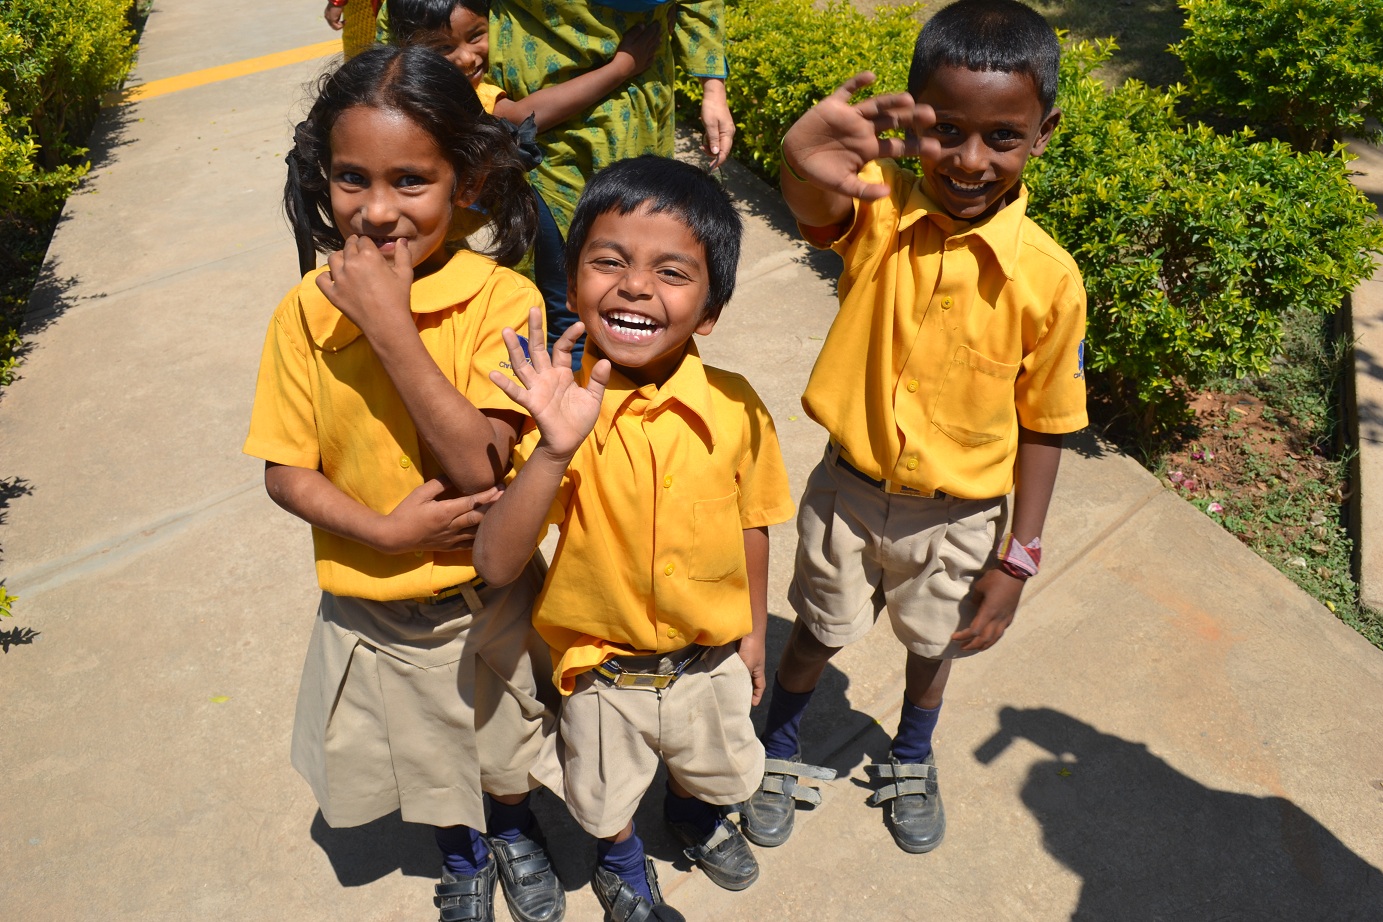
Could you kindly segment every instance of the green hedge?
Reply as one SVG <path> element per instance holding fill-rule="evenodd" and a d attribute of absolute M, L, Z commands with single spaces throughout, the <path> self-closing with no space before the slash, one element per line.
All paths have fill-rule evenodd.
<path fill-rule="evenodd" d="M 1370 219 L 1376 209 L 1349 181 L 1348 157 L 1340 147 L 1329 153 L 1298 153 L 1281 142 L 1255 142 L 1249 133 L 1217 134 L 1203 125 L 1182 126 L 1176 116 L 1179 90 L 1155 90 L 1132 80 L 1109 92 L 1091 74 L 1113 48 L 1082 43 L 1066 48 L 1059 102 L 1066 116 L 1048 151 L 1030 164 L 1026 177 L 1033 195 L 1032 217 L 1069 250 L 1081 266 L 1090 298 L 1088 363 L 1116 402 L 1138 414 L 1139 430 L 1148 436 L 1177 418 L 1185 388 L 1202 388 L 1210 378 L 1264 373 L 1280 349 L 1285 312 L 1295 307 L 1325 314 L 1336 310 L 1347 293 L 1374 270 L 1370 253 L 1383 252 L 1383 227 Z"/>
<path fill-rule="evenodd" d="M 1366 117 L 1383 118 L 1383 0 L 1181 0 L 1187 37 L 1171 48 L 1186 64 L 1192 101 L 1211 111 L 1288 139 L 1301 150 L 1327 150 L 1347 132 L 1363 133 Z"/>
<path fill-rule="evenodd" d="M 9 382 L 19 342 L 16 329 L 46 242 L 46 227 L 89 167 L 83 145 L 97 115 L 103 94 L 118 87 L 131 66 L 135 50 L 130 22 L 131 0 L 0 0 L 0 387 Z"/>
<path fill-rule="evenodd" d="M 1080 265 L 1090 297 L 1087 361 L 1091 384 L 1132 418 L 1141 437 L 1150 439 L 1182 416 L 1186 393 L 1213 378 L 1263 372 L 1280 349 L 1283 313 L 1294 307 L 1329 314 L 1357 282 L 1372 273 L 1371 254 L 1383 252 L 1383 226 L 1369 219 L 1375 210 L 1350 182 L 1345 152 L 1299 153 L 1278 142 L 1257 142 L 1249 133 L 1217 134 L 1205 125 L 1185 126 L 1176 114 L 1182 91 L 1153 89 L 1133 80 L 1109 91 L 1092 73 L 1116 48 L 1111 42 L 1066 44 L 1058 101 L 1064 117 L 1047 152 L 1029 164 L 1030 216 L 1069 250 Z M 881 77 L 869 92 L 903 91 L 917 28 L 914 6 L 880 11 L 873 21 L 842 2 L 817 10 L 809 0 L 740 0 L 726 18 L 733 53 L 730 104 L 740 126 L 735 152 L 762 176 L 776 184 L 780 140 L 795 118 L 857 70 L 871 69 Z"/>

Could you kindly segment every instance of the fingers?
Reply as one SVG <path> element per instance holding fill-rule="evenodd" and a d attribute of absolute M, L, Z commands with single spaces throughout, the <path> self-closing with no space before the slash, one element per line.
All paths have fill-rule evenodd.
<path fill-rule="evenodd" d="M 602 400 L 604 391 L 609 381 L 612 369 L 611 363 L 605 359 L 601 359 L 593 366 L 587 386 L 587 389 L 597 401 Z"/>
<path fill-rule="evenodd" d="M 552 356 L 552 366 L 558 368 L 571 369 L 573 364 L 573 353 L 577 340 L 586 332 L 583 322 L 577 321 L 562 334 L 554 345 Z"/>
<path fill-rule="evenodd" d="M 874 73 L 869 71 L 863 71 L 846 80 L 833 92 L 831 96 L 846 102 L 859 90 L 874 83 L 876 77 Z"/>

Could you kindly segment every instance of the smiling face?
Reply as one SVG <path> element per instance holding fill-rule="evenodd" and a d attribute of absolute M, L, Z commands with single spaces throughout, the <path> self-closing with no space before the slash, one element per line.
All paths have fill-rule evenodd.
<path fill-rule="evenodd" d="M 625 216 L 612 211 L 598 215 L 590 226 L 571 285 L 577 312 L 587 331 L 588 344 L 637 384 L 663 383 L 676 368 L 693 333 L 709 334 L 716 320 L 705 316 L 709 290 L 709 275 L 704 248 L 678 216 L 669 212 L 654 213 L 642 206 Z"/>
<path fill-rule="evenodd" d="M 431 36 L 427 44 L 443 56 L 461 71 L 474 88 L 481 82 L 488 68 L 488 20 L 469 10 L 458 6 L 452 11 L 448 28 Z"/>
<path fill-rule="evenodd" d="M 454 208 L 463 204 L 453 168 L 430 135 L 409 118 L 396 110 L 357 106 L 344 111 L 331 130 L 330 198 L 334 221 L 342 236 L 358 235 L 372 239 L 391 263 L 398 239 L 406 238 L 416 277 L 426 275 L 447 263 L 445 240 Z"/>
<path fill-rule="evenodd" d="M 1026 74 L 997 71 L 975 71 L 959 67 L 938 67 L 922 89 L 914 94 L 916 101 L 933 107 L 938 122 L 922 134 L 921 162 L 924 185 L 929 196 L 955 218 L 972 222 L 989 216 L 1016 198 L 1019 181 L 1028 158 L 1042 153 L 1061 117 L 1058 109 L 1044 114 L 1033 79 Z"/>

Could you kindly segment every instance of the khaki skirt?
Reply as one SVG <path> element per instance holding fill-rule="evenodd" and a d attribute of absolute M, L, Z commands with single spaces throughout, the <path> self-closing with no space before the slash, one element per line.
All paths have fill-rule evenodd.
<path fill-rule="evenodd" d="M 398 809 L 405 821 L 441 826 L 462 825 L 485 828 L 483 794 L 516 795 L 533 787 L 528 774 L 552 728 L 552 713 L 542 699 L 552 700 L 549 651 L 531 627 L 531 607 L 541 580 L 538 567 L 532 564 L 513 585 L 480 590 L 478 612 L 460 594 L 437 604 L 372 601 L 323 593 L 300 684 L 292 744 L 292 764 L 311 785 L 326 822 L 333 827 L 362 825 Z"/>

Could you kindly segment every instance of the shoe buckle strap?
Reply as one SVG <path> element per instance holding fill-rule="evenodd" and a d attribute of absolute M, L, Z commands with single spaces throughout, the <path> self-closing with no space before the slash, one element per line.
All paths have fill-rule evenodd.
<path fill-rule="evenodd" d="M 821 766 L 813 765 L 797 761 L 768 758 L 765 761 L 765 773 L 826 781 L 836 780 L 837 775 L 836 770 Z"/>
<path fill-rule="evenodd" d="M 928 796 L 937 794 L 938 790 L 937 782 L 933 779 L 918 779 L 917 778 L 890 783 L 878 789 L 868 800 L 868 806 L 877 806 L 887 801 L 906 795 L 919 795 Z"/>
<path fill-rule="evenodd" d="M 936 767 L 928 763 L 907 763 L 890 762 L 870 764 L 866 766 L 866 773 L 873 779 L 879 780 L 884 779 L 936 779 Z"/>
<path fill-rule="evenodd" d="M 798 801 L 816 806 L 821 804 L 821 795 L 817 788 L 798 784 L 792 776 L 777 774 L 766 774 L 761 785 L 761 790 L 793 798 Z"/>

